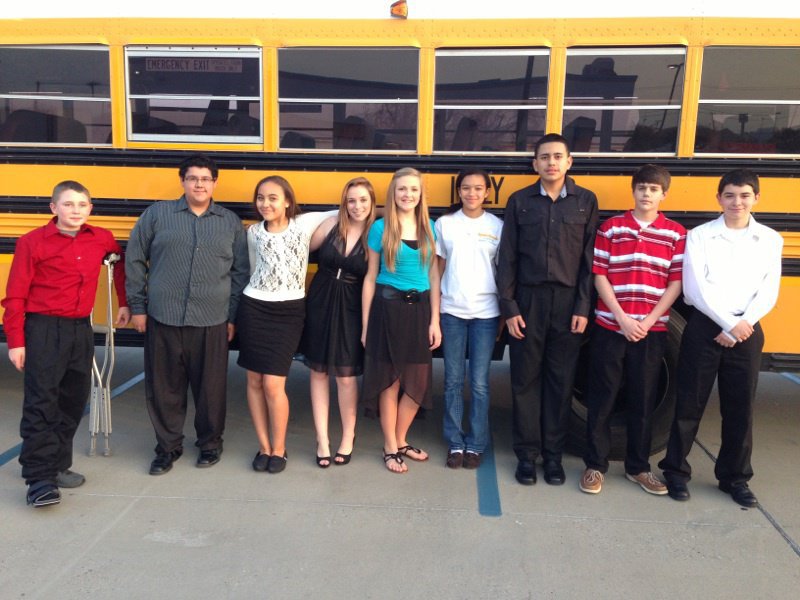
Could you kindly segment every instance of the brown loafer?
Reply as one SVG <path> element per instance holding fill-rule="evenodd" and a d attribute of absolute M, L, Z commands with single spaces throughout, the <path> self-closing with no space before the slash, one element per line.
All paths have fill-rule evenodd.
<path fill-rule="evenodd" d="M 466 469 L 476 469 L 480 466 L 482 459 L 482 455 L 475 452 L 467 451 L 464 456 L 463 463 L 463 467 Z"/>
<path fill-rule="evenodd" d="M 464 452 L 459 450 L 457 451 L 450 451 L 447 456 L 446 461 L 446 466 L 451 469 L 457 469 L 461 467 L 463 463 L 464 457 Z"/>

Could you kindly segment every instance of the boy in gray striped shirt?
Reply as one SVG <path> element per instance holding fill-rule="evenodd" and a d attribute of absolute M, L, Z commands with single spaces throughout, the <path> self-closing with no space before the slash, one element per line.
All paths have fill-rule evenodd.
<path fill-rule="evenodd" d="M 180 165 L 179 174 L 184 194 L 178 201 L 157 201 L 143 212 L 132 232 L 126 252 L 127 291 L 134 329 L 145 334 L 145 368 L 146 402 L 157 440 L 156 455 L 150 467 L 150 475 L 167 473 L 183 451 L 183 427 L 186 415 L 186 394 L 191 386 L 195 407 L 196 446 L 200 449 L 197 467 L 210 467 L 220 461 L 226 409 L 228 345 L 234 334 L 234 321 L 240 296 L 249 276 L 249 262 L 245 231 L 239 218 L 232 212 L 214 203 L 212 193 L 217 184 L 218 169 L 211 159 L 203 155 L 192 155 Z"/>

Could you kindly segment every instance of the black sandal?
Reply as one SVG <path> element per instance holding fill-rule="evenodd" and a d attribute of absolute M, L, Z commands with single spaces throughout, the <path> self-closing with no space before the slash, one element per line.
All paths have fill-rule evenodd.
<path fill-rule="evenodd" d="M 400 452 L 395 453 L 384 453 L 383 458 L 388 470 L 393 473 L 397 473 L 401 474 L 406 471 L 401 470 L 397 471 L 393 470 L 388 467 L 388 463 L 392 460 L 396 461 L 398 464 L 403 465 L 404 461 L 403 457 Z"/>
<path fill-rule="evenodd" d="M 327 456 L 319 457 L 321 456 L 316 456 L 316 462 L 318 466 L 319 467 L 324 469 L 330 467 L 331 465 L 331 456 Z M 324 461 L 327 461 L 327 464 L 323 464 Z M 338 453 L 337 456 L 339 456 Z"/>
<path fill-rule="evenodd" d="M 425 458 L 417 458 L 409 454 L 409 452 L 413 452 L 417 454 L 421 454 L 423 450 L 416 448 L 409 444 L 402 447 L 398 448 L 398 454 L 402 455 L 408 458 L 419 462 L 423 462 L 428 460 L 430 456 L 425 456 Z"/>

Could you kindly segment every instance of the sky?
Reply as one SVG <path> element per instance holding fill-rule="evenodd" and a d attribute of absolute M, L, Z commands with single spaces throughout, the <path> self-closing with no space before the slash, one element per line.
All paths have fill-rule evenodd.
<path fill-rule="evenodd" d="M 3 3 L 1 19 L 56 17 L 134 17 L 283 18 L 349 18 L 388 19 L 392 0 L 295 0 L 288 2 L 277 0 L 263 0 L 245 8 L 242 3 L 231 6 L 218 0 L 197 0 L 177 2 L 173 0 L 132 0 L 100 3 L 96 0 L 37 0 L 31 3 L 8 1 Z M 735 3 L 727 0 L 671 0 L 667 2 L 643 2 L 639 0 L 629 0 L 598 2 L 594 0 L 574 0 L 562 3 L 519 0 L 407 0 L 409 19 L 455 18 L 507 18 L 604 17 L 648 16 L 641 13 L 646 10 L 654 16 L 738 16 L 800 18 L 800 2 Z"/>

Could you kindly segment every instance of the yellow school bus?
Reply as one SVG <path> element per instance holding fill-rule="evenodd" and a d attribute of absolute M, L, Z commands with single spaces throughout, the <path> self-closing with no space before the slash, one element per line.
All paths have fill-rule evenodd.
<path fill-rule="evenodd" d="M 762 195 L 756 218 L 781 232 L 785 240 L 781 293 L 776 307 L 763 321 L 766 337 L 764 368 L 796 371 L 800 356 L 800 18 L 705 17 L 700 16 L 584 18 L 536 17 L 534 6 L 517 8 L 516 18 L 415 18 L 413 1 L 406 20 L 390 17 L 389 2 L 377 2 L 385 16 L 338 19 L 146 17 L 118 18 L 60 17 L 0 18 L 0 283 L 3 288 L 17 237 L 49 219 L 48 201 L 55 182 L 74 178 L 89 187 L 94 199 L 93 223 L 108 228 L 124 243 L 139 213 L 153 202 L 179 196 L 177 164 L 190 153 L 201 151 L 216 159 L 221 169 L 215 199 L 246 219 L 254 218 L 251 202 L 254 184 L 265 174 L 280 173 L 291 182 L 305 211 L 335 206 L 344 182 L 357 174 L 370 177 L 381 199 L 392 172 L 405 165 L 422 170 L 434 216 L 454 201 L 453 176 L 464 167 L 483 167 L 492 174 L 493 188 L 488 208 L 501 216 L 509 194 L 533 181 L 530 156 L 534 142 L 546 132 L 560 132 L 571 142 L 576 182 L 596 192 L 604 218 L 631 206 L 630 175 L 641 164 L 654 161 L 670 169 L 674 181 L 663 207 L 667 215 L 690 227 L 717 216 L 716 185 L 721 173 L 736 167 L 751 167 L 762 176 Z M 662 380 L 662 398 L 653 447 L 662 446 L 673 401 L 672 376 L 683 320 L 677 307 Z M 574 405 L 576 439 L 584 437 L 579 380 Z M 138 335 L 131 331 L 118 334 L 120 343 L 136 343 Z"/>

